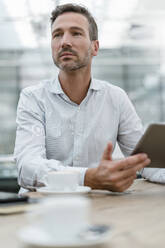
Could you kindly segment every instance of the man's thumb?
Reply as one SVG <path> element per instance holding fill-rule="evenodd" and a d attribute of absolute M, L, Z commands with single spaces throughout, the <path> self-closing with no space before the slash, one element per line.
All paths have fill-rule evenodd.
<path fill-rule="evenodd" d="M 111 142 L 109 142 L 106 147 L 103 153 L 102 160 L 111 160 L 112 162 L 112 154 L 113 146 Z"/>

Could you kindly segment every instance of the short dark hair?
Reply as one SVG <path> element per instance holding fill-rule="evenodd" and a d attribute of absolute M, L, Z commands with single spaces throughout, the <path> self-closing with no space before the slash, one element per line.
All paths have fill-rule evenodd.
<path fill-rule="evenodd" d="M 98 30 L 97 25 L 93 17 L 88 10 L 88 9 L 80 5 L 68 3 L 68 4 L 59 5 L 52 11 L 50 21 L 51 19 L 51 24 L 52 26 L 57 17 L 63 14 L 63 13 L 70 12 L 78 13 L 83 15 L 87 18 L 89 25 L 89 32 L 90 40 L 97 40 L 98 38 Z"/>

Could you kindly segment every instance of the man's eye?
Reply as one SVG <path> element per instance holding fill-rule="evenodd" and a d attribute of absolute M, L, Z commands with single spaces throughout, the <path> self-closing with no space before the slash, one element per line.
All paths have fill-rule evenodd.
<path fill-rule="evenodd" d="M 61 36 L 63 34 L 59 33 L 57 33 L 53 35 L 53 38 L 57 38 Z"/>
<path fill-rule="evenodd" d="M 81 33 L 79 32 L 74 32 L 73 35 L 76 36 L 81 36 Z"/>

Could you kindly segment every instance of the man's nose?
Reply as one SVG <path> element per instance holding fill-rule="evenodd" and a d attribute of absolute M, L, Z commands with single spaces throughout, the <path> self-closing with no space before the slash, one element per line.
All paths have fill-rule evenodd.
<path fill-rule="evenodd" d="M 69 34 L 64 34 L 62 38 L 61 43 L 62 48 L 67 47 L 71 47 L 72 45 L 71 38 Z"/>

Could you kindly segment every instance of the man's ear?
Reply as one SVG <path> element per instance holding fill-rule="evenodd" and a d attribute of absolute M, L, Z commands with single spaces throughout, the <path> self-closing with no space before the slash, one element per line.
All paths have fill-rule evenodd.
<path fill-rule="evenodd" d="M 99 41 L 98 40 L 94 40 L 93 42 L 92 40 L 92 54 L 93 56 L 97 56 L 99 48 Z"/>

